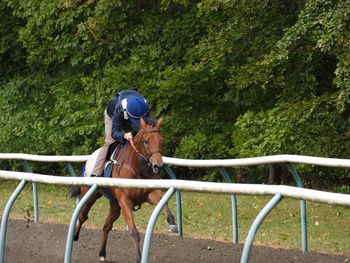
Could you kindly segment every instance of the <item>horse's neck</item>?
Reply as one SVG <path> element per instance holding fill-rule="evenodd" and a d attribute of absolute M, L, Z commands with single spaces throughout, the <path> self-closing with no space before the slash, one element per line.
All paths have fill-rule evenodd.
<path fill-rule="evenodd" d="M 120 156 L 119 163 L 120 161 L 120 166 L 116 167 L 115 166 L 116 172 L 115 176 L 117 177 L 121 176 L 121 169 L 125 169 L 129 171 L 132 174 L 137 177 L 142 178 L 142 173 L 139 169 L 138 157 L 138 153 L 135 150 L 131 145 L 129 142 L 128 144 L 124 145 L 125 149 L 120 149 Z M 134 142 L 135 148 L 142 154 L 143 154 L 142 143 L 141 138 L 140 138 L 136 136 Z"/>
<path fill-rule="evenodd" d="M 127 164 L 133 167 L 134 168 L 133 166 L 137 166 L 137 155 L 136 151 L 132 148 L 131 144 L 129 142 L 123 147 L 126 147 L 126 149 L 123 155 L 122 157 L 121 155 L 121 160 L 122 162 Z"/>
<path fill-rule="evenodd" d="M 131 163 L 133 166 L 133 168 L 137 174 L 138 177 L 140 178 L 144 178 L 148 176 L 148 163 L 145 165 L 147 166 L 145 170 L 142 164 L 140 164 L 140 160 L 142 162 L 147 161 L 145 158 L 146 154 L 145 150 L 142 144 L 142 137 L 141 133 L 138 133 L 135 137 L 134 141 L 134 145 L 136 149 L 130 145 L 129 149 L 133 152 L 133 156 L 137 159 L 131 162 Z"/>
<path fill-rule="evenodd" d="M 135 137 L 134 141 L 134 145 L 138 152 L 142 154 L 143 155 L 145 155 L 144 148 L 142 146 L 142 136 L 139 134 L 142 132 L 139 132 Z M 134 152 L 136 153 L 135 149 Z"/>

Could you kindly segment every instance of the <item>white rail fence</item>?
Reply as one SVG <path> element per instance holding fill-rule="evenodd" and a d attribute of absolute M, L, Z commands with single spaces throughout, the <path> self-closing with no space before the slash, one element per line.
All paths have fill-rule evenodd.
<path fill-rule="evenodd" d="M 235 159 L 226 159 L 204 160 L 185 159 L 168 157 L 163 157 L 164 164 L 189 167 L 228 167 L 249 166 L 276 163 L 294 163 L 315 165 L 333 167 L 350 167 L 350 159 L 327 158 L 321 157 L 316 157 L 297 155 L 289 155 L 278 155 L 258 157 Z M 44 162 L 85 162 L 91 155 L 69 156 L 52 156 L 36 155 L 17 153 L 0 153 L 0 160 L 22 160 Z"/>
<path fill-rule="evenodd" d="M 350 206 L 350 195 L 346 194 L 334 193 L 282 185 L 270 185 L 248 184 L 238 184 L 206 182 L 183 180 L 173 180 L 166 179 L 156 180 L 140 179 L 136 180 L 132 179 L 100 178 L 69 177 L 63 176 L 44 175 L 35 173 L 15 172 L 0 170 L 0 178 L 11 180 L 25 180 L 31 182 L 60 185 L 73 185 L 77 186 L 88 185 L 88 186 L 97 185 L 100 187 L 111 187 L 137 189 L 162 189 L 166 190 L 173 187 L 177 190 L 184 191 L 229 194 L 254 195 L 274 195 L 278 193 L 282 194 L 285 197 L 296 199 L 302 199 L 310 201 L 337 205 Z"/>

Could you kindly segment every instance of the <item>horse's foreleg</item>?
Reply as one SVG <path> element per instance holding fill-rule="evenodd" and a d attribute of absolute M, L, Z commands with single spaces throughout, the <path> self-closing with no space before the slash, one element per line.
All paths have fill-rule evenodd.
<path fill-rule="evenodd" d="M 106 247 L 108 235 L 113 226 L 113 223 L 119 218 L 120 214 L 120 207 L 118 203 L 119 202 L 111 202 L 110 200 L 110 206 L 109 213 L 105 221 L 105 223 L 103 227 L 103 236 L 101 245 L 99 253 L 100 259 L 100 261 L 105 261 L 106 255 Z"/>
<path fill-rule="evenodd" d="M 79 217 L 75 228 L 74 237 L 74 241 L 76 241 L 79 239 L 79 235 L 81 228 L 83 224 L 88 218 L 88 214 L 91 208 L 94 204 L 97 199 L 101 197 L 101 194 L 97 192 L 94 193 L 94 194 L 83 207 L 79 215 Z M 87 187 L 81 187 L 81 193 L 80 197 L 82 198 L 87 192 L 90 189 Z"/>
<path fill-rule="evenodd" d="M 120 200 L 120 202 L 121 210 L 126 224 L 127 224 L 130 235 L 130 238 L 133 240 L 135 247 L 137 255 L 137 261 L 135 262 L 140 262 L 141 260 L 141 254 L 139 246 L 140 240 L 140 236 L 138 231 L 134 222 L 133 211 L 133 202 L 127 199 L 128 198 L 124 198 Z"/>
<path fill-rule="evenodd" d="M 165 204 L 163 211 L 164 211 L 166 215 L 167 220 L 168 224 L 169 222 L 168 231 L 174 233 L 178 233 L 178 228 L 175 222 L 175 221 L 174 217 L 169 208 L 168 203 Z M 154 190 L 149 193 L 147 198 L 147 202 L 154 205 L 158 204 L 161 199 L 162 195 L 162 192 L 159 190 Z"/>

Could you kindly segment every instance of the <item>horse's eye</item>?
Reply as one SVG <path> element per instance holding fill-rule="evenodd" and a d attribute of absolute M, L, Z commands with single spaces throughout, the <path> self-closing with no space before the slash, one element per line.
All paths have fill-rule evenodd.
<path fill-rule="evenodd" d="M 145 144 L 148 144 L 149 142 L 149 140 L 147 139 L 145 139 L 143 140 Z"/>

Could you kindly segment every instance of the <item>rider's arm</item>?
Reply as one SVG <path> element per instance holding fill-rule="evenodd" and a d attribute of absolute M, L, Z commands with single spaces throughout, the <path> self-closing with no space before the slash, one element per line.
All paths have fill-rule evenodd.
<path fill-rule="evenodd" d="M 114 113 L 113 112 L 112 125 L 112 130 L 111 134 L 112 138 L 122 143 L 125 142 L 124 135 L 125 134 L 123 130 L 122 123 L 122 119 L 120 110 L 116 107 Z"/>

